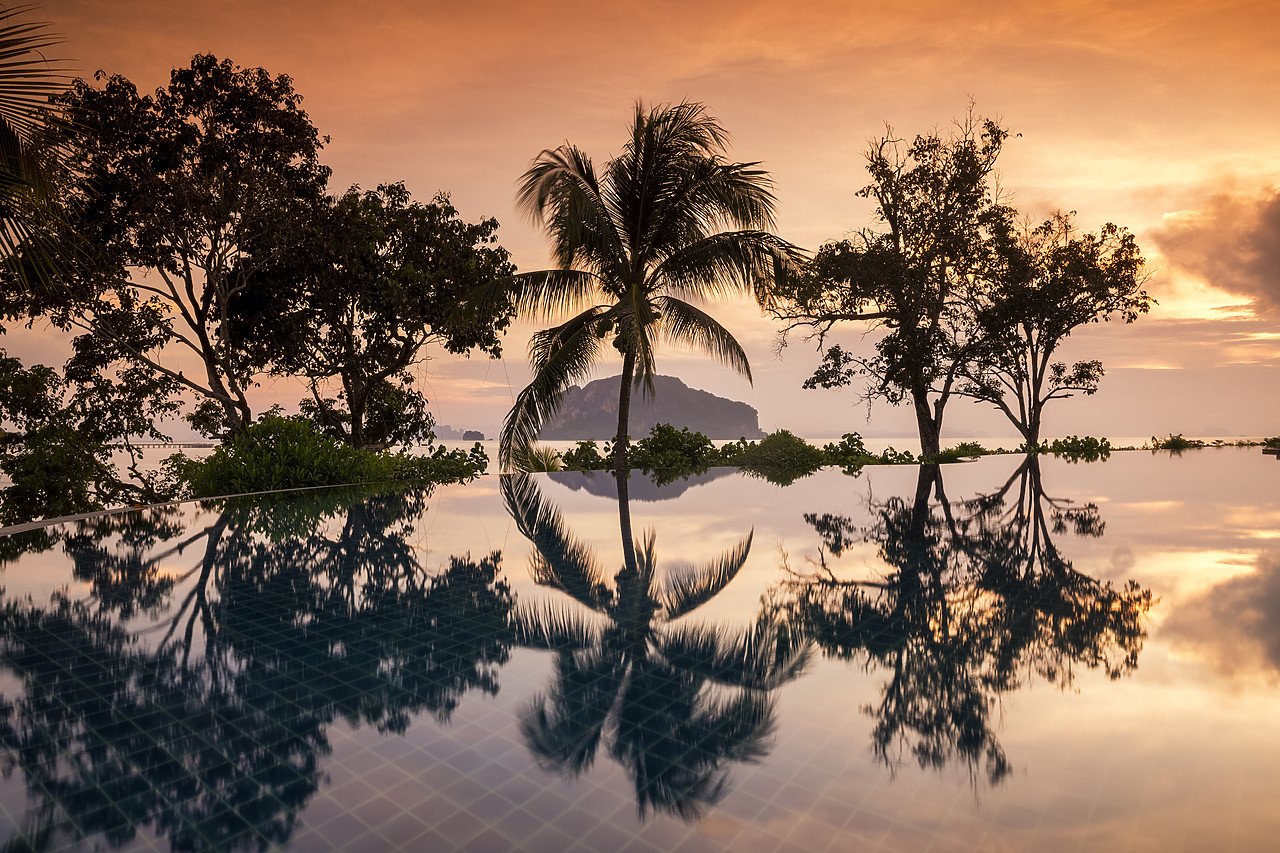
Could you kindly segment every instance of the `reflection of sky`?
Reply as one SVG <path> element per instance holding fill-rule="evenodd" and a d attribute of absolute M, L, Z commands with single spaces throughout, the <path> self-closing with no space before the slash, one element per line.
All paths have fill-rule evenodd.
<path fill-rule="evenodd" d="M 1163 849 L 1183 842 L 1188 849 L 1268 849 L 1279 828 L 1271 797 L 1275 766 L 1280 766 L 1280 554 L 1274 537 L 1280 528 L 1280 465 L 1253 448 L 1193 451 L 1179 458 L 1142 452 L 1114 454 L 1107 463 L 1073 464 L 1047 456 L 1041 460 L 1043 488 L 1050 498 L 1097 504 L 1106 530 L 1100 539 L 1057 533 L 1053 542 L 1076 570 L 1120 586 L 1131 577 L 1158 597 L 1136 673 L 1114 682 L 1080 665 L 1067 692 L 1026 674 L 1022 689 L 1000 695 L 995 713 L 997 732 L 1015 772 L 998 788 L 973 787 L 963 766 L 922 773 L 908 752 L 893 769 L 875 762 L 869 746 L 872 721 L 863 708 L 876 702 L 887 674 L 861 661 L 816 660 L 804 676 L 778 690 L 777 742 L 762 763 L 734 766 L 729 796 L 694 828 L 694 845 L 717 849 L 721 839 L 732 839 L 734 850 L 775 849 L 781 838 L 794 846 L 845 849 L 861 843 L 904 849 Z M 635 533 L 654 530 L 659 568 L 673 573 L 714 559 L 752 532 L 751 556 L 735 581 L 690 619 L 746 623 L 782 577 L 783 553 L 793 571 L 811 571 L 819 540 L 803 514 L 832 512 L 867 528 L 870 503 L 915 494 L 916 467 L 867 468 L 856 478 L 830 468 L 782 490 L 758 479 L 731 474 L 691 487 L 675 500 L 631 502 Z M 519 600 L 557 597 L 529 580 L 530 546 L 504 510 L 496 476 L 435 491 L 409 538 L 424 566 L 439 571 L 453 554 L 503 552 L 502 566 Z M 406 735 L 407 742 L 429 750 L 448 737 L 486 742 L 482 729 L 545 687 L 550 660 L 544 652 L 517 651 L 498 675 L 498 697 L 468 696 L 446 730 L 419 719 Z M 608 578 L 623 564 L 614 501 L 539 477 L 544 496 L 558 507 L 571 531 L 595 550 Z M 21 558 L 3 570 L 7 599 L 31 594 L 38 602 L 67 584 L 63 554 L 58 550 Z M 995 457 L 941 469 L 952 505 L 1002 487 L 1021 459 Z M 344 762 L 384 742 L 375 730 L 333 726 L 332 797 L 342 787 Z M 607 789 L 624 798 L 627 785 L 617 769 L 602 759 L 585 780 L 559 790 L 570 799 Z M 867 576 L 883 568 L 875 542 L 826 558 L 838 573 Z M 510 752 L 511 773 L 531 786 L 545 781 L 523 751 Z M 163 570 L 179 575 L 199 562 L 200 547 L 166 558 Z M 189 506 L 184 514 L 191 525 L 210 524 L 212 514 Z M 669 823 L 656 821 L 652 838 L 682 838 Z M 303 823 L 318 823 L 325 804 L 317 801 Z"/>

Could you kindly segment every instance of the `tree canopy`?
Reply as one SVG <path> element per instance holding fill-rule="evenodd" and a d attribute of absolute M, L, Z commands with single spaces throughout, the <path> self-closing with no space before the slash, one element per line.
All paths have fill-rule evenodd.
<path fill-rule="evenodd" d="M 476 349 L 495 357 L 501 353 L 500 336 L 513 312 L 508 302 L 469 299 L 479 287 L 508 280 L 515 270 L 506 251 L 496 243 L 497 220 L 464 222 L 443 192 L 428 203 L 414 202 L 402 182 L 363 192 L 354 186 L 341 196 L 328 196 L 309 213 L 292 245 L 278 251 L 269 244 L 262 250 L 279 258 L 264 261 L 266 286 L 243 294 L 233 302 L 236 321 L 243 327 L 243 337 L 262 350 L 259 360 L 279 373 L 305 376 L 311 393 L 302 409 L 332 434 L 356 446 L 384 446 L 428 439 L 432 422 L 421 394 L 413 388 L 410 368 L 425 357 L 424 348 L 432 342 L 455 354 Z"/>
<path fill-rule="evenodd" d="M 781 278 L 761 299 L 771 313 L 786 323 L 785 332 L 804 328 L 822 349 L 828 334 L 838 323 L 867 323 L 884 331 L 872 356 L 855 355 L 833 344 L 805 387 L 842 387 L 863 376 L 870 381 L 864 396 L 913 405 L 924 455 L 937 454 L 942 417 L 964 366 L 974 353 L 978 334 L 966 302 L 970 292 L 987 284 L 988 239 L 1007 228 L 1014 211 L 1000 202 L 993 171 L 1009 132 L 997 122 L 968 113 L 948 134 L 935 130 L 905 142 L 890 129 L 872 142 L 865 156 L 872 181 L 857 194 L 874 201 L 878 228 L 863 229 L 847 239 L 825 243 L 802 273 Z"/>
<path fill-rule="evenodd" d="M 1080 360 L 1071 365 L 1052 359 L 1060 346 L 1077 327 L 1117 317 L 1131 324 L 1155 302 L 1142 288 L 1144 260 L 1132 233 L 1109 222 L 1096 233 L 1076 235 L 1071 214 L 1061 213 L 1005 242 L 1003 273 L 992 278 L 988 286 L 976 292 L 975 317 L 982 341 L 981 356 L 966 363 L 958 392 L 993 404 L 1014 424 L 1031 450 L 1039 443 L 1044 407 L 1050 400 L 1066 398 L 1075 393 L 1094 394 L 1104 371 L 1100 360 Z"/>
<path fill-rule="evenodd" d="M 261 68 L 244 69 L 209 55 L 197 55 L 187 68 L 174 69 L 169 86 L 143 96 L 124 76 L 95 74 L 101 88 L 78 79 L 58 102 L 75 132 L 64 140 L 69 147 L 69 170 L 64 176 L 64 213 L 56 233 L 61 275 L 57 287 L 25 287 L 23 310 L 30 316 L 45 316 L 67 331 L 77 332 L 74 360 L 87 367 L 103 368 L 118 363 L 141 366 L 220 406 L 226 426 L 237 431 L 252 419 L 246 391 L 262 368 L 234 336 L 229 319 L 233 299 L 258 285 L 257 274 L 272 253 L 263 247 L 279 247 L 290 239 L 289 225 L 321 195 L 330 171 L 317 160 L 323 141 L 305 113 L 287 75 L 273 76 Z M 177 366 L 171 353 L 175 345 L 196 356 L 199 376 Z"/>

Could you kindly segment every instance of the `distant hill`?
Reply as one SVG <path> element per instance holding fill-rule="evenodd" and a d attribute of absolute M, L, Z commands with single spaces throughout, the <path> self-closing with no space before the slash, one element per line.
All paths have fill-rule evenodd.
<path fill-rule="evenodd" d="M 698 432 L 715 439 L 760 438 L 764 435 L 758 424 L 758 412 L 748 404 L 723 398 L 705 391 L 690 388 L 676 377 L 654 376 L 655 395 L 647 400 L 639 388 L 632 393 L 628 431 L 634 440 L 645 437 L 657 423 L 666 423 Z M 545 425 L 539 436 L 544 440 L 606 440 L 614 437 L 617 430 L 617 410 L 620 376 L 593 381 L 582 387 L 572 386 L 565 392 L 559 416 Z"/>

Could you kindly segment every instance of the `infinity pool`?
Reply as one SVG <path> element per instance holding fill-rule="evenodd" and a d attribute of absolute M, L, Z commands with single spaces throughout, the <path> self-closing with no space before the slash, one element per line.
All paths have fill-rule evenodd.
<path fill-rule="evenodd" d="M 1120 453 L 1095 464 L 1001 456 L 963 465 L 827 470 L 784 487 L 722 468 L 660 487 L 637 472 L 623 489 L 606 473 L 495 477 L 430 491 L 325 490 L 134 511 L 0 538 L 3 596 L 0 623 L 0 836 L 12 849 L 569 850 L 1273 850 L 1280 831 L 1280 463 L 1253 448 Z"/>

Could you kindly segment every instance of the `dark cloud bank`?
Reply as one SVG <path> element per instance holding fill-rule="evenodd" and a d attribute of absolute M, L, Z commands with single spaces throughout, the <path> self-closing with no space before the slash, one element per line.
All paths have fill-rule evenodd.
<path fill-rule="evenodd" d="M 1225 192 L 1214 195 L 1195 215 L 1176 219 L 1153 231 L 1151 236 L 1171 266 L 1204 279 L 1216 287 L 1251 299 L 1256 312 L 1280 318 L 1280 190 L 1268 188 L 1256 195 Z"/>

